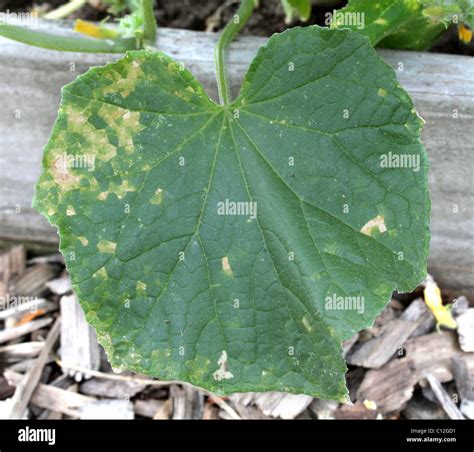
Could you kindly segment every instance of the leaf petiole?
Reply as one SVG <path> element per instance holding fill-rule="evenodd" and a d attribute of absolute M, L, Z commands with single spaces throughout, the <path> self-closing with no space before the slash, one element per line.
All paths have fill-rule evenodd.
<path fill-rule="evenodd" d="M 78 37 L 73 37 L 59 36 L 52 34 L 36 31 L 13 25 L 0 24 L 0 36 L 2 36 L 29 45 L 42 48 L 61 51 L 97 53 L 123 53 L 129 50 L 136 50 L 137 47 L 135 38 L 122 38 L 111 40 L 82 38 Z"/>
<path fill-rule="evenodd" d="M 229 104 L 230 100 L 230 93 L 227 78 L 225 64 L 225 52 L 229 44 L 245 25 L 251 15 L 256 4 L 255 0 L 242 0 L 236 13 L 226 25 L 219 38 L 215 51 L 215 64 L 218 89 L 220 102 L 224 105 Z"/>
<path fill-rule="evenodd" d="M 143 32 L 144 40 L 149 44 L 154 44 L 156 39 L 157 26 L 154 14 L 153 4 L 153 0 L 142 0 L 141 4 L 143 24 Z"/>

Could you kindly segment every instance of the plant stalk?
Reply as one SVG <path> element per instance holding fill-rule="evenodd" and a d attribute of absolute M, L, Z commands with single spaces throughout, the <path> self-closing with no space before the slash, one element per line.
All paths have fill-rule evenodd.
<path fill-rule="evenodd" d="M 154 2 L 153 0 L 142 0 L 141 2 L 142 12 L 144 40 L 149 44 L 154 45 L 156 40 L 157 28 L 156 20 L 155 19 L 153 6 Z"/>
<path fill-rule="evenodd" d="M 225 27 L 220 36 L 215 51 L 215 63 L 217 83 L 218 85 L 219 98 L 222 105 L 226 105 L 230 103 L 230 93 L 226 71 L 225 62 L 225 52 L 230 43 L 245 25 L 252 13 L 255 6 L 255 0 L 242 0 L 238 9 L 234 16 Z"/>
<path fill-rule="evenodd" d="M 7 38 L 29 45 L 52 50 L 75 52 L 102 53 L 123 53 L 129 50 L 133 50 L 137 49 L 135 38 L 125 38 L 110 40 L 82 38 L 59 36 L 47 33 L 36 31 L 13 25 L 0 24 L 0 35 Z"/>

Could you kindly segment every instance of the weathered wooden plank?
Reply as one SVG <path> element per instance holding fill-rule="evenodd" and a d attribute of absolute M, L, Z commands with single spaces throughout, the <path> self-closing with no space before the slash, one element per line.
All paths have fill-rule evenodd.
<path fill-rule="evenodd" d="M 438 405 L 419 395 L 415 395 L 407 404 L 405 408 L 402 413 L 407 419 L 420 420 L 448 419 L 445 411 Z"/>
<path fill-rule="evenodd" d="M 407 321 L 416 322 L 418 325 L 414 332 L 409 337 L 414 337 L 424 335 L 430 332 L 434 329 L 435 325 L 435 319 L 432 313 L 428 308 L 425 302 L 421 297 L 412 301 L 405 311 L 401 314 L 400 319 Z"/>
<path fill-rule="evenodd" d="M 400 319 L 396 319 L 383 327 L 379 335 L 367 341 L 355 346 L 348 355 L 346 359 L 347 363 L 353 365 L 368 368 L 379 368 L 385 364 L 398 352 L 403 349 L 403 345 L 408 338 L 418 327 L 418 323 Z"/>
<path fill-rule="evenodd" d="M 350 405 L 342 405 L 337 408 L 334 413 L 335 419 L 341 419 L 345 420 L 354 419 L 374 419 L 381 418 L 381 416 L 375 408 L 368 408 L 365 404 L 361 402 L 357 402 L 356 404 Z"/>
<path fill-rule="evenodd" d="M 470 361 L 464 357 L 453 358 L 452 364 L 453 366 L 453 371 L 457 389 L 461 400 L 469 400 L 474 401 L 474 360 Z"/>
<path fill-rule="evenodd" d="M 387 323 L 382 324 L 376 336 L 365 341 L 355 344 L 347 355 L 346 361 L 349 364 L 367 368 L 379 368 L 390 360 L 397 352 L 401 357 L 404 352 L 403 346 L 406 340 L 410 337 L 418 336 L 426 334 L 434 328 L 435 324 L 434 317 L 428 309 L 423 299 L 419 298 L 411 302 L 407 309 L 403 312 L 399 318 L 395 318 Z M 388 306 L 383 312 L 393 312 Z M 377 325 L 378 317 L 375 322 Z"/>
<path fill-rule="evenodd" d="M 432 232 L 430 271 L 443 288 L 462 288 L 470 296 L 474 295 L 474 214 L 472 174 L 474 168 L 471 124 L 474 110 L 474 59 L 460 56 L 415 52 L 380 50 L 381 56 L 396 69 L 400 82 L 412 96 L 418 111 L 426 121 L 423 137 L 431 161 Z M 0 95 L 2 99 L 0 114 L 0 127 L 7 132 L 0 136 L 0 164 L 3 170 L 3 176 L 0 182 L 0 239 L 6 239 L 56 245 L 58 240 L 55 232 L 47 222 L 30 207 L 34 183 L 40 172 L 41 150 L 46 141 L 56 115 L 61 87 L 92 66 L 116 59 L 118 55 L 94 55 L 48 51 L 25 46 L 5 39 L 0 39 Z M 158 34 L 157 46 L 163 51 L 185 64 L 203 85 L 211 97 L 216 99 L 217 95 L 214 77 L 213 50 L 217 38 L 215 34 L 161 28 Z M 249 62 L 265 39 L 256 37 L 241 37 L 231 45 L 229 59 L 231 89 L 236 93 Z M 64 23 L 46 24 L 40 21 L 39 28 L 65 34 L 69 33 Z"/>
<path fill-rule="evenodd" d="M 46 282 L 53 278 L 56 274 L 56 269 L 52 266 L 48 264 L 39 264 L 27 268 L 22 275 L 13 282 L 11 286 L 11 292 L 16 295 L 33 297 L 42 295 L 46 290 Z"/>
<path fill-rule="evenodd" d="M 329 401 L 324 400 L 315 398 L 311 403 L 308 408 L 316 417 L 318 419 L 322 420 L 322 419 L 326 420 L 335 419 L 335 412 L 339 405 L 337 402 L 329 400 Z"/>
<path fill-rule="evenodd" d="M 45 285 L 50 291 L 57 295 L 64 295 L 72 291 L 72 287 L 69 275 L 66 273 L 60 277 L 47 282 Z"/>
<path fill-rule="evenodd" d="M 170 388 L 170 392 L 172 400 L 172 419 L 201 419 L 203 414 L 204 397 L 202 392 L 195 388 L 188 385 L 181 387 L 177 385 L 172 385 Z"/>
<path fill-rule="evenodd" d="M 97 378 L 93 378 L 83 382 L 80 386 L 80 392 L 87 395 L 117 399 L 129 399 L 133 397 L 143 390 L 147 386 L 136 381 L 116 380 L 101 379 Z"/>
<path fill-rule="evenodd" d="M 11 282 L 17 277 L 22 275 L 26 267 L 26 253 L 24 248 L 21 244 L 0 252 L 0 297 L 5 298 L 9 295 Z"/>
<path fill-rule="evenodd" d="M 23 316 L 29 312 L 32 313 L 41 310 L 44 312 L 49 312 L 57 309 L 56 304 L 45 299 L 41 298 L 37 298 L 29 299 L 25 297 L 28 301 L 14 304 L 10 302 L 6 309 L 0 310 L 0 320 L 5 321 L 12 319 L 16 322 L 18 320 Z"/>
<path fill-rule="evenodd" d="M 438 379 L 428 372 L 425 376 L 429 383 L 438 401 L 448 415 L 450 419 L 454 419 L 461 420 L 465 419 L 464 417 L 449 395 L 443 387 Z"/>
<path fill-rule="evenodd" d="M 64 414 L 73 417 L 78 418 L 80 415 L 80 408 L 92 402 L 96 399 L 49 385 L 39 383 L 31 398 L 31 403 L 39 407 Z M 22 381 L 23 375 L 8 369 L 6 369 L 4 375 L 10 385 L 16 386 Z"/>
<path fill-rule="evenodd" d="M 52 322 L 52 318 L 45 318 L 43 319 L 33 320 L 27 323 L 17 326 L 5 329 L 0 331 L 0 344 L 13 340 L 37 330 L 47 326 Z"/>
<path fill-rule="evenodd" d="M 134 418 L 134 411 L 132 402 L 125 400 L 111 400 L 105 399 L 103 400 L 96 400 L 84 405 L 80 409 L 80 419 L 91 419 L 95 420 L 104 419 L 115 419 L 113 420 L 122 419 L 130 420 Z"/>
<path fill-rule="evenodd" d="M 313 400 L 312 397 L 302 394 L 298 394 L 298 395 L 280 392 L 270 391 L 272 392 L 252 393 L 238 393 L 233 396 L 236 402 L 245 406 L 253 404 L 265 415 L 273 418 L 292 419 L 296 418 L 299 415 L 310 405 Z"/>
<path fill-rule="evenodd" d="M 459 343 L 462 349 L 467 352 L 474 352 L 474 308 L 470 308 L 456 318 L 458 326 Z"/>
<path fill-rule="evenodd" d="M 4 346 L 0 347 L 0 365 L 4 365 L 5 362 L 17 361 L 22 360 L 29 358 L 35 358 L 40 352 L 44 345 L 44 342 L 36 341 L 34 342 L 25 342 L 14 344 Z"/>
<path fill-rule="evenodd" d="M 463 357 L 473 359 L 474 355 L 462 352 L 457 341 L 455 334 L 451 332 L 445 332 L 441 334 L 435 333 L 409 339 L 406 343 L 406 357 L 391 361 L 379 369 L 374 369 L 367 372 L 357 392 L 357 400 L 373 400 L 382 413 L 389 413 L 399 411 L 403 409 L 412 396 L 415 385 L 425 378 L 428 372 L 442 382 L 453 380 L 452 363 L 452 358 Z"/>
<path fill-rule="evenodd" d="M 61 329 L 61 357 L 63 366 L 63 372 L 73 376 L 78 382 L 85 376 L 80 372 L 69 368 L 68 366 L 96 370 L 99 368 L 100 360 L 100 351 L 95 331 L 87 322 L 83 311 L 79 304 L 75 295 L 66 296 L 61 297 L 60 304 L 62 320 Z"/>
<path fill-rule="evenodd" d="M 452 362 L 455 381 L 461 403 L 460 410 L 464 415 L 470 419 L 474 419 L 474 359 L 470 362 L 467 358 L 454 358 Z"/>
<path fill-rule="evenodd" d="M 40 352 L 39 356 L 34 365 L 25 375 L 22 379 L 16 386 L 16 390 L 14 395 L 12 409 L 9 418 L 12 419 L 22 419 L 32 395 L 36 388 L 40 380 L 43 369 L 47 361 L 48 356 L 56 342 L 59 335 L 60 318 L 58 318 L 49 332 L 44 345 Z"/>
<path fill-rule="evenodd" d="M 157 419 L 169 419 L 171 415 L 172 407 L 171 399 L 163 400 L 149 399 L 143 400 L 139 399 L 134 401 L 134 410 L 137 415 L 150 418 Z"/>

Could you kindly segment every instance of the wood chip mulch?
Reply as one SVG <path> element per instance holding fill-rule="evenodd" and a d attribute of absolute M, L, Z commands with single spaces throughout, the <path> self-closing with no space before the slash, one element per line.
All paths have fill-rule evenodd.
<path fill-rule="evenodd" d="M 425 302 L 422 287 L 408 295 L 395 295 L 371 328 L 362 331 L 344 343 L 344 352 L 348 367 L 347 381 L 353 403 L 344 405 L 307 396 L 274 392 L 237 394 L 224 398 L 179 382 L 164 382 L 132 373 L 114 374 L 103 350 L 97 343 L 95 332 L 87 323 L 73 291 L 60 254 L 28 258 L 24 246 L 18 245 L 0 252 L 0 418 L 57 419 L 128 419 L 141 418 L 164 419 L 335 419 L 474 419 L 474 309 L 462 294 L 445 301 L 453 302 L 452 314 L 457 324 L 456 330 L 437 329 L 435 318 Z"/>

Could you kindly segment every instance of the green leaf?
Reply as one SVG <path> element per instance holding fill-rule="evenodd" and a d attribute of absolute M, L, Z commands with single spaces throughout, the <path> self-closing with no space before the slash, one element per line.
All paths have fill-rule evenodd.
<path fill-rule="evenodd" d="M 431 19 L 436 22 L 440 22 L 446 25 L 453 23 L 457 24 L 464 23 L 472 27 L 474 26 L 474 0 L 456 0 L 456 2 L 446 2 L 446 0 L 421 0 L 423 7 L 423 15 Z"/>
<path fill-rule="evenodd" d="M 380 41 L 378 45 L 381 47 L 388 48 L 410 50 L 426 50 L 431 48 L 438 39 L 446 30 L 446 26 L 441 22 L 428 19 L 425 16 L 421 15 L 407 22 L 396 31 Z"/>
<path fill-rule="evenodd" d="M 414 50 L 421 50 L 431 47 L 436 40 L 446 29 L 446 24 L 440 20 L 424 14 L 423 6 L 425 2 L 418 0 L 350 0 L 346 7 L 338 10 L 330 26 L 337 28 L 349 28 L 368 37 L 374 46 L 379 43 L 383 47 L 389 47 Z"/>
<path fill-rule="evenodd" d="M 300 20 L 304 22 L 308 20 L 311 15 L 312 5 L 311 0 L 282 0 L 282 3 L 285 14 L 285 23 L 291 23 L 295 14 L 299 17 Z"/>
<path fill-rule="evenodd" d="M 92 69 L 64 88 L 58 118 L 44 153 L 43 172 L 36 186 L 34 206 L 59 228 L 62 250 L 79 300 L 115 368 L 129 369 L 160 378 L 186 381 L 219 393 L 278 390 L 340 400 L 347 398 L 341 342 L 371 323 L 395 290 L 411 291 L 424 276 L 429 239 L 429 199 L 427 183 L 427 157 L 419 139 L 421 123 L 406 92 L 399 86 L 393 70 L 380 59 L 364 36 L 348 31 L 314 27 L 292 29 L 272 37 L 258 53 L 246 74 L 240 95 L 232 104 L 220 106 L 210 100 L 192 74 L 164 54 L 137 50 L 106 66 Z M 419 158 L 419 168 L 386 168 L 381 163 L 387 155 Z"/>
<path fill-rule="evenodd" d="M 474 26 L 474 0 L 459 0 L 455 3 L 448 3 L 443 0 L 424 0 L 420 2 L 421 7 L 419 13 L 409 17 L 398 29 L 380 42 L 380 46 L 390 48 L 397 48 L 411 50 L 420 50 L 429 49 L 449 26 L 451 24 L 465 24 L 473 28 Z"/>

